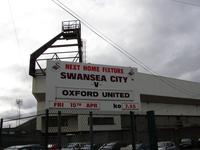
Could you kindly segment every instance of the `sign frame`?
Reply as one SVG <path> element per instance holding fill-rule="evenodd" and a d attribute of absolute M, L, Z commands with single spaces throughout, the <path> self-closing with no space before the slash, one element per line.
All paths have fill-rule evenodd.
<path fill-rule="evenodd" d="M 77 63 L 71 62 L 61 61 L 47 60 L 46 79 L 46 97 L 45 102 L 46 108 L 55 109 L 62 109 L 74 110 L 79 113 L 87 111 L 110 112 L 117 112 L 128 113 L 131 111 L 137 111 L 141 109 L 140 98 L 139 94 L 133 86 L 137 76 L 137 69 L 132 67 L 124 67 L 118 66 L 102 65 L 86 63 Z"/>

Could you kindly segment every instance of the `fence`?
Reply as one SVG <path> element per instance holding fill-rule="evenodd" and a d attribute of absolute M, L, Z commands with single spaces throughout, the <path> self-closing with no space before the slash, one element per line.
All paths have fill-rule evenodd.
<path fill-rule="evenodd" d="M 8 124 L 12 121 L 17 121 L 19 118 L 8 119 L 6 120 L 1 119 L 0 134 L 0 148 L 2 149 L 9 146 L 17 145 L 34 144 L 38 144 L 42 146 L 42 149 L 62 149 L 70 144 L 73 146 L 76 144 L 85 145 L 85 150 L 88 149 L 94 150 L 106 143 L 112 143 L 121 146 L 132 145 L 132 149 L 135 150 L 136 143 L 144 143 L 149 144 L 151 150 L 157 150 L 157 142 L 156 127 L 154 115 L 154 112 L 152 111 L 147 112 L 147 114 L 139 117 L 132 112 L 128 115 L 123 114 L 119 115 L 119 114 L 114 115 L 106 114 L 96 114 L 90 111 L 89 114 L 74 114 L 64 113 L 60 111 L 54 112 L 46 110 L 46 112 L 38 115 L 25 117 L 20 119 L 22 124 L 14 128 L 5 127 L 5 125 L 3 129 L 3 124 Z"/>

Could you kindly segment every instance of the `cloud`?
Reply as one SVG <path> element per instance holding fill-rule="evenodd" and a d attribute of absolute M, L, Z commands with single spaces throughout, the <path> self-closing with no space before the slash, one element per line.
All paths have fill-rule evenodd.
<path fill-rule="evenodd" d="M 102 18 L 100 18 L 100 14 L 97 15 L 97 20 L 101 20 L 97 23 L 101 24 L 105 23 L 103 30 L 107 30 L 107 34 L 112 40 L 117 42 L 123 48 L 143 62 L 153 70 L 160 74 L 178 78 L 182 78 L 186 71 L 191 71 L 193 74 L 192 68 L 197 69 L 198 67 L 198 61 L 200 56 L 198 54 L 200 45 L 198 41 L 198 37 L 200 21 L 197 19 L 200 13 L 199 9 L 178 5 L 171 1 L 127 1 L 129 2 L 121 5 L 128 4 L 124 7 L 120 7 L 123 9 L 117 9 L 116 5 L 106 8 L 110 8 L 108 10 L 104 9 L 104 13 L 108 14 Z M 108 51 L 112 51 L 107 55 L 114 59 L 116 64 L 120 63 L 128 65 L 132 64 L 137 66 L 140 71 L 144 71 L 141 67 L 129 61 L 123 56 L 115 54 L 119 52 L 108 46 L 104 47 L 100 45 L 104 42 L 96 42 L 96 48 L 98 52 L 98 56 L 92 59 L 101 61 L 103 57 L 104 62 L 109 63 L 114 63 L 106 57 L 104 55 L 108 54 Z M 186 79 L 196 81 L 200 81 L 193 78 L 183 78 Z M 105 54 L 99 51 L 100 48 L 103 49 Z M 126 11 L 122 10 L 126 7 Z M 121 58 L 123 58 L 121 62 Z M 116 15 L 118 18 L 117 20 Z"/>
<path fill-rule="evenodd" d="M 18 113 L 18 108 L 16 104 L 16 99 L 21 99 L 23 100 L 23 104 L 21 108 L 21 112 L 24 113 L 26 113 L 34 110 L 35 112 L 36 108 L 36 101 L 34 97 L 32 95 L 31 88 L 31 81 L 32 83 L 31 77 L 29 77 L 25 67 L 24 66 L 20 66 L 16 64 L 17 65 L 6 66 L 8 67 L 1 68 L 1 72 L 0 79 L 1 83 L 0 88 L 1 92 L 0 97 L 0 101 L 1 105 L 0 106 L 1 112 L 0 112 L 2 115 L 6 115 L 11 116 Z M 5 112 L 9 111 L 8 110 L 13 113 L 3 113 Z"/>

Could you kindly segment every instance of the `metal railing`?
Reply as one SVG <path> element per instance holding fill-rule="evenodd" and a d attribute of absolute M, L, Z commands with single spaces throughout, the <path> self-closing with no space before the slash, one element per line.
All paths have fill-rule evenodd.
<path fill-rule="evenodd" d="M 106 143 L 110 143 L 115 144 L 119 146 L 125 146 L 129 144 L 132 145 L 132 149 L 136 150 L 136 144 L 138 141 L 138 137 L 136 128 L 140 128 L 136 126 L 136 117 L 134 112 L 130 112 L 130 114 L 125 116 L 129 117 L 127 119 L 129 126 L 125 129 L 109 131 L 104 128 L 100 129 L 102 130 L 97 130 L 97 124 L 99 123 L 97 119 L 98 114 L 93 114 L 93 112 L 89 112 L 89 114 L 85 114 L 89 121 L 85 124 L 87 129 L 82 131 L 70 131 L 69 124 L 63 124 L 62 116 L 70 116 L 70 114 L 64 114 L 57 110 L 54 112 L 47 110 L 46 111 L 37 115 L 28 117 L 20 118 L 5 119 L 5 120 L 1 119 L 0 134 L 0 149 L 10 146 L 15 145 L 38 144 L 44 149 L 54 148 L 59 150 L 64 147 L 68 145 L 73 143 L 87 146 L 86 150 L 87 149 L 95 150 Z M 156 150 L 157 146 L 156 127 L 154 117 L 154 113 L 151 111 L 147 113 L 146 119 L 148 123 L 146 127 L 149 131 L 150 146 L 151 150 Z M 29 121 L 14 128 L 3 128 L 3 123 L 7 123 L 10 121 L 15 121 L 18 119 L 29 119 Z M 43 126 L 44 128 L 39 131 L 37 129 L 37 119 L 41 117 L 45 118 L 44 119 Z M 54 121 L 53 124 L 54 128 L 52 126 L 52 121 Z M 111 118 L 109 114 L 107 118 Z M 53 120 L 51 119 L 52 115 L 54 118 Z M 106 118 L 106 114 L 104 114 L 105 119 Z M 51 131 L 53 129 L 56 131 Z M 75 114 L 71 114 L 73 116 Z"/>

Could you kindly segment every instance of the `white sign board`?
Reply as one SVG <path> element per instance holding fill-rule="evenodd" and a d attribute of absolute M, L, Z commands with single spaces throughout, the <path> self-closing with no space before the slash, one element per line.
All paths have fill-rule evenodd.
<path fill-rule="evenodd" d="M 47 61 L 46 80 L 46 104 L 47 108 L 71 109 L 81 111 L 81 110 L 108 111 L 132 111 L 140 109 L 140 102 L 138 94 L 133 88 L 134 81 L 136 80 L 135 76 L 137 72 L 137 68 L 127 67 L 112 66 L 80 63 L 67 62 L 59 61 Z"/>

